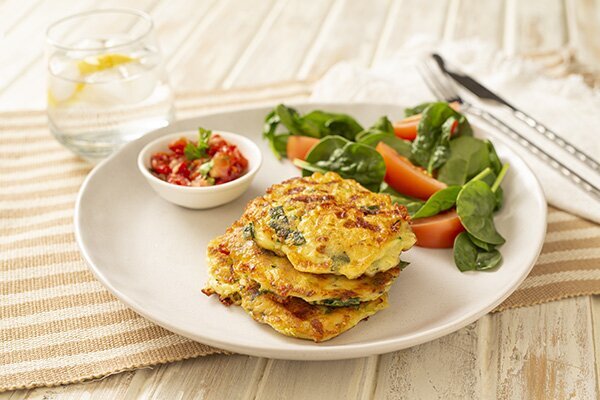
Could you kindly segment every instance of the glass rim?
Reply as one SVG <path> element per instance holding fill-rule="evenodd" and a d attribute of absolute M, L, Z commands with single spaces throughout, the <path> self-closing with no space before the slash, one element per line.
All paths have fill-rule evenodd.
<path fill-rule="evenodd" d="M 111 49 L 128 46 L 136 43 L 147 37 L 152 31 L 154 27 L 154 23 L 151 17 L 148 13 L 136 9 L 122 7 L 124 8 L 112 8 L 96 9 L 73 14 L 62 18 L 50 24 L 46 30 L 45 37 L 47 44 L 59 49 L 69 51 L 105 51 Z M 52 38 L 51 31 L 63 23 L 79 18 L 93 15 L 106 14 L 111 14 L 109 13 L 126 14 L 139 17 L 147 23 L 147 28 L 140 34 L 131 39 L 126 42 L 109 46 L 95 47 L 78 47 L 61 44 L 60 40 Z"/>

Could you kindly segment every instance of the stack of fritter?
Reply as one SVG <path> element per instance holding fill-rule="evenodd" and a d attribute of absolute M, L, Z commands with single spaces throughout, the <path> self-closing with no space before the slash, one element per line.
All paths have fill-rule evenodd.
<path fill-rule="evenodd" d="M 241 305 L 256 321 L 268 324 L 285 335 L 318 341 L 328 340 L 351 328 L 360 321 L 387 306 L 387 292 L 401 269 L 400 253 L 415 244 L 415 238 L 408 224 L 408 217 L 405 209 L 392 203 L 388 195 L 372 193 L 353 180 L 343 179 L 337 174 L 330 172 L 325 174 L 316 173 L 309 177 L 291 179 L 268 188 L 267 194 L 250 202 L 241 218 L 230 227 L 225 234 L 211 241 L 208 247 L 209 280 L 204 291 L 207 295 L 217 294 L 222 303 Z"/>

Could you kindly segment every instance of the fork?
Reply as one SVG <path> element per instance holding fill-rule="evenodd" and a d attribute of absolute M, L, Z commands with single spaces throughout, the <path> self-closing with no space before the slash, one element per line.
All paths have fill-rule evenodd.
<path fill-rule="evenodd" d="M 558 160 L 553 157 L 526 137 L 489 112 L 477 107 L 461 98 L 453 83 L 437 69 L 437 66 L 432 67 L 429 61 L 425 60 L 417 66 L 418 71 L 426 85 L 435 97 L 446 102 L 458 102 L 461 106 L 461 110 L 481 118 L 510 137 L 539 158 L 549 163 L 552 167 L 598 200 L 600 200 L 600 188 L 599 188 Z"/>

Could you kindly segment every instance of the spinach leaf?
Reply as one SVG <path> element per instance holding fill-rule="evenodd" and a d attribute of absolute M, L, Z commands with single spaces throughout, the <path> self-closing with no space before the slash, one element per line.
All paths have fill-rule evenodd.
<path fill-rule="evenodd" d="M 318 161 L 315 166 L 337 172 L 343 177 L 353 179 L 369 190 L 376 192 L 379 188 L 384 178 L 386 170 L 385 163 L 382 156 L 372 148 L 358 143 L 348 143 L 341 149 L 336 149 L 328 160 Z"/>
<path fill-rule="evenodd" d="M 394 133 L 394 129 L 392 124 L 388 118 L 386 117 L 388 116 L 381 116 L 370 129 L 379 131 L 387 133 L 393 135 Z"/>
<path fill-rule="evenodd" d="M 392 136 L 394 135 L 394 132 L 392 124 L 386 116 L 382 116 L 375 123 L 375 124 L 367 129 L 363 130 L 356 135 L 355 141 L 360 141 L 365 138 L 372 135 L 377 134 L 386 134 Z"/>
<path fill-rule="evenodd" d="M 270 147 L 275 154 L 278 155 L 278 159 L 283 157 L 287 157 L 287 145 L 289 137 L 293 135 L 287 133 L 279 134 L 274 136 L 270 143 Z"/>
<path fill-rule="evenodd" d="M 298 246 L 302 245 L 307 242 L 301 232 L 291 229 L 288 218 L 286 216 L 282 206 L 275 206 L 269 210 L 270 219 L 267 225 L 272 228 L 279 240 L 279 241 Z M 246 233 L 246 228 L 247 228 L 254 238 L 254 226 L 248 225 L 243 232 L 244 236 Z"/>
<path fill-rule="evenodd" d="M 356 120 L 349 116 L 344 114 L 335 114 L 325 123 L 326 133 L 328 135 L 337 135 L 345 137 L 351 140 L 354 140 L 357 134 L 363 130 L 363 128 Z"/>
<path fill-rule="evenodd" d="M 504 178 L 509 168 L 509 164 L 503 164 L 495 180 L 491 186 L 492 193 L 494 191 L 495 199 L 496 203 L 495 204 L 494 211 L 498 211 L 503 205 L 503 190 L 500 185 Z"/>
<path fill-rule="evenodd" d="M 426 102 L 418 105 L 414 107 L 405 109 L 404 112 L 406 118 L 407 118 L 414 115 L 421 114 L 428 106 L 432 104 L 431 102 Z"/>
<path fill-rule="evenodd" d="M 498 174 L 502 168 L 502 164 L 491 141 L 487 140 L 486 139 L 486 144 L 488 148 L 490 164 L 495 174 Z"/>
<path fill-rule="evenodd" d="M 509 166 L 509 164 L 504 164 L 498 174 L 498 175 L 495 180 L 491 186 L 491 190 L 492 192 L 496 192 L 500 187 L 500 185 L 504 178 L 508 170 Z"/>
<path fill-rule="evenodd" d="M 463 272 L 472 270 L 476 270 L 476 265 L 477 249 L 475 245 L 470 241 L 468 236 L 465 232 L 461 232 L 455 239 L 453 247 L 453 253 L 455 264 L 460 271 Z"/>
<path fill-rule="evenodd" d="M 464 115 L 457 113 L 459 115 L 458 120 L 458 125 L 457 130 L 453 133 L 453 137 L 457 138 L 463 136 L 467 136 L 471 137 L 473 136 L 473 132 L 472 128 L 470 124 Z"/>
<path fill-rule="evenodd" d="M 489 251 L 479 251 L 477 255 L 476 262 L 477 270 L 481 271 L 491 269 L 496 267 L 500 265 L 502 261 L 502 254 L 497 250 L 496 249 Z"/>
<path fill-rule="evenodd" d="M 249 240 L 254 239 L 255 237 L 255 228 L 253 222 L 249 222 L 242 230 L 242 235 L 244 239 Z"/>
<path fill-rule="evenodd" d="M 445 183 L 448 185 L 463 185 L 467 180 L 468 160 L 461 158 L 457 157 L 453 157 L 451 151 L 451 156 L 446 162 L 440 169 L 436 179 Z M 452 142 L 451 145 L 452 148 Z"/>
<path fill-rule="evenodd" d="M 441 212 L 450 209 L 455 205 L 457 196 L 461 189 L 461 186 L 450 186 L 434 193 L 418 211 L 413 215 L 413 219 L 423 218 L 439 214 Z"/>
<path fill-rule="evenodd" d="M 463 272 L 471 270 L 485 270 L 493 268 L 499 265 L 502 261 L 502 257 L 498 250 L 493 249 L 490 251 L 479 249 L 471 240 L 468 234 L 462 231 L 455 239 L 453 252 L 455 263 L 459 270 Z"/>
<path fill-rule="evenodd" d="M 423 110 L 421 118 L 417 127 L 418 134 L 412 145 L 412 160 L 418 165 L 428 168 L 430 159 L 440 139 L 442 126 L 447 119 L 458 114 L 447 103 L 441 102 L 433 103 Z"/>
<path fill-rule="evenodd" d="M 484 171 L 486 170 L 490 172 L 480 179 L 480 180 L 484 182 L 491 188 L 497 177 L 495 173 L 493 172 L 491 167 L 487 167 L 489 168 L 484 169 Z M 473 180 L 474 178 L 470 179 Z"/>
<path fill-rule="evenodd" d="M 385 193 L 390 195 L 392 202 L 401 205 L 405 206 L 408 212 L 412 217 L 424 204 L 424 201 L 400 194 L 390 187 L 387 183 L 383 182 L 380 188 L 380 193 Z"/>
<path fill-rule="evenodd" d="M 411 156 L 411 142 L 399 138 L 395 136 L 392 124 L 387 117 L 383 116 L 377 120 L 375 124 L 369 128 L 357 134 L 355 140 L 358 142 L 366 145 L 375 148 L 379 142 L 383 142 L 387 144 L 395 150 L 401 155 L 408 158 Z"/>
<path fill-rule="evenodd" d="M 498 187 L 495 193 L 495 198 L 496 202 L 495 206 L 494 211 L 497 211 L 501 209 L 503 205 L 504 200 L 503 199 L 503 191 L 502 187 Z"/>
<path fill-rule="evenodd" d="M 338 298 L 335 298 L 331 299 L 325 299 L 317 303 L 319 304 L 331 307 L 342 307 L 355 306 L 359 305 L 361 301 L 360 298 L 351 298 L 344 300 Z"/>
<path fill-rule="evenodd" d="M 443 124 L 441 128 L 441 133 L 434 146 L 427 168 L 429 174 L 443 165 L 448 159 L 450 152 L 449 145 L 450 139 L 458 123 L 456 117 L 449 117 Z"/>
<path fill-rule="evenodd" d="M 331 135 L 336 135 L 344 137 L 350 140 L 354 140 L 355 136 L 364 129 L 353 117 L 346 114 L 325 112 L 320 110 L 316 110 L 305 115 L 301 118 L 303 125 L 315 127 L 319 132 L 319 136 L 314 137 L 323 137 Z"/>
<path fill-rule="evenodd" d="M 382 132 L 374 132 L 370 131 L 369 134 L 365 135 L 359 138 L 357 135 L 357 142 L 364 144 L 371 147 L 375 148 L 379 142 L 383 142 L 391 147 L 400 155 L 409 159 L 411 155 L 411 142 L 401 139 L 392 134 L 392 135 Z"/>
<path fill-rule="evenodd" d="M 332 113 L 316 110 L 302 116 L 294 108 L 288 107 L 283 104 L 280 104 L 266 116 L 263 131 L 263 137 L 269 141 L 269 146 L 278 159 L 286 156 L 286 151 L 287 141 L 290 135 L 294 135 L 307 136 L 317 138 L 321 138 L 332 135 L 338 135 L 353 140 L 357 134 L 363 130 L 362 126 L 353 118 L 347 114 Z M 278 125 L 283 125 L 289 132 L 277 133 Z"/>
<path fill-rule="evenodd" d="M 308 155 L 305 161 L 295 159 L 294 163 L 302 168 L 304 177 L 312 172 L 332 171 L 336 172 L 344 178 L 354 179 L 364 187 L 374 192 L 378 191 L 385 175 L 386 167 L 382 156 L 371 147 L 358 143 L 346 141 L 343 137 L 333 136 L 322 139 L 311 151 Z"/>
<path fill-rule="evenodd" d="M 277 134 L 277 128 L 281 121 L 279 116 L 274 109 L 265 118 L 265 122 L 263 128 L 263 138 L 267 139 L 271 150 L 275 155 L 277 159 L 281 159 L 281 158 L 286 156 L 287 139 L 290 135 L 289 133 L 281 134 Z"/>
<path fill-rule="evenodd" d="M 347 144 L 352 142 L 340 136 L 329 136 L 320 140 L 311 150 L 307 155 L 305 161 L 309 164 L 314 164 L 319 161 L 324 160 L 328 160 L 336 149 L 343 148 Z M 307 170 L 309 169 L 303 169 L 303 176 L 308 176 L 317 171 Z M 319 171 L 324 170 L 325 169 L 319 169 Z"/>
<path fill-rule="evenodd" d="M 286 106 L 280 103 L 275 109 L 275 113 L 279 116 L 280 122 L 288 129 L 290 133 L 294 135 L 298 135 L 309 136 L 319 138 L 320 134 L 319 130 L 313 126 L 302 122 L 300 115 L 295 109 Z"/>
<path fill-rule="evenodd" d="M 490 161 L 488 148 L 485 142 L 476 138 L 468 136 L 462 136 L 451 140 L 449 145 L 450 155 L 447 161 L 438 171 L 437 179 L 449 185 L 463 185 L 467 180 L 486 168 L 490 166 Z"/>
<path fill-rule="evenodd" d="M 495 249 L 495 245 L 490 244 L 482 241 L 471 235 L 467 233 L 471 242 L 477 246 L 479 248 L 488 251 Z"/>
<path fill-rule="evenodd" d="M 471 235 L 484 242 L 497 245 L 503 244 L 506 240 L 496 231 L 493 220 L 493 214 L 496 203 L 494 192 L 490 188 L 485 182 L 478 180 L 470 182 L 463 186 L 457 197 L 456 204 L 457 213 L 463 226 Z"/>

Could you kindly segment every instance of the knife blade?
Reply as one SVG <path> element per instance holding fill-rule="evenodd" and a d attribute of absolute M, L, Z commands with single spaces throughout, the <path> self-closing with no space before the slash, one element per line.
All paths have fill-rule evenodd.
<path fill-rule="evenodd" d="M 517 108 L 501 97 L 468 75 L 464 74 L 448 69 L 443 58 L 438 53 L 433 53 L 431 56 L 442 72 L 454 80 L 458 84 L 472 93 L 476 96 L 482 99 L 495 101 L 511 109 L 513 116 L 532 128 L 559 146 L 597 172 L 600 172 L 600 164 L 593 158 L 572 144 L 525 112 Z"/>
<path fill-rule="evenodd" d="M 468 75 L 449 70 L 446 66 L 443 58 L 439 54 L 433 53 L 432 57 L 442 71 L 463 87 L 478 97 L 488 100 L 492 100 L 503 104 L 513 110 L 517 109 L 505 100 Z"/>

